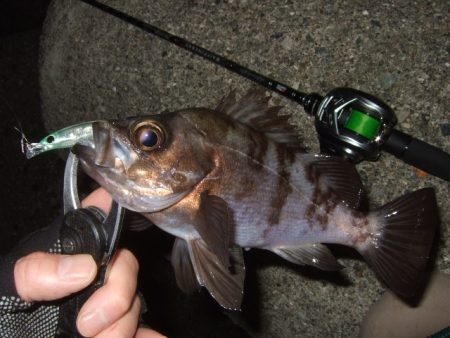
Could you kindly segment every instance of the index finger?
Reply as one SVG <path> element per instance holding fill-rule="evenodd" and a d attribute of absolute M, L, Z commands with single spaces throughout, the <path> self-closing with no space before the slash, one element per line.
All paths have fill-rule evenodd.
<path fill-rule="evenodd" d="M 81 204 L 82 207 L 93 206 L 95 206 L 99 208 L 105 212 L 105 213 L 109 213 L 111 207 L 112 199 L 111 195 L 104 189 L 103 188 L 99 188 L 95 190 L 82 201 Z"/>

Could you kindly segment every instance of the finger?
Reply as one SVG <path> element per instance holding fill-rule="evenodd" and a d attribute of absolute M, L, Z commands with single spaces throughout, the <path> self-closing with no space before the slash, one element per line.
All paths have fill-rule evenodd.
<path fill-rule="evenodd" d="M 127 313 L 131 306 L 135 297 L 137 280 L 138 266 L 137 260 L 130 251 L 123 249 L 118 251 L 112 263 L 110 273 L 105 285 L 96 291 L 86 302 L 81 309 L 77 321 L 77 327 L 81 334 L 89 337 L 94 336 L 116 321 L 126 313 Z"/>
<path fill-rule="evenodd" d="M 26 301 L 36 301 L 53 300 L 61 298 L 83 289 L 91 283 L 95 277 L 97 271 L 97 267 L 92 257 L 86 254 L 69 256 L 49 254 L 41 252 L 36 252 L 22 258 L 15 263 L 14 274 L 16 289 L 20 297 Z"/>
<path fill-rule="evenodd" d="M 144 328 L 137 330 L 138 320 L 140 316 L 141 306 L 140 300 L 138 296 L 135 297 L 133 304 L 130 310 L 121 318 L 115 323 L 94 337 L 97 338 L 125 338 L 129 337 L 140 338 L 163 338 L 165 337 L 153 330 Z"/>
<path fill-rule="evenodd" d="M 111 196 L 106 190 L 102 188 L 99 188 L 95 190 L 89 195 L 81 202 L 82 207 L 93 206 L 99 207 L 101 209 L 107 213 L 108 213 L 111 207 L 112 200 Z"/>
<path fill-rule="evenodd" d="M 137 330 L 139 316 L 140 314 L 140 306 L 141 306 L 139 298 L 135 296 L 133 303 L 131 307 L 128 312 L 124 314 L 121 318 L 101 332 L 94 338 L 123 338 L 134 337 Z"/>
<path fill-rule="evenodd" d="M 139 328 L 134 338 L 166 338 L 166 337 L 155 331 L 147 328 Z"/>

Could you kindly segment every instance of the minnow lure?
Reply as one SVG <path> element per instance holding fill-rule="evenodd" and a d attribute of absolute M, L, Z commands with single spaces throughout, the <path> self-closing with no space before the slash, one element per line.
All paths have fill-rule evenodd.
<path fill-rule="evenodd" d="M 21 131 L 22 137 L 21 143 L 22 147 L 22 151 L 26 156 L 27 160 L 47 151 L 59 149 L 69 148 L 78 143 L 83 144 L 84 142 L 92 140 L 92 122 L 85 122 L 61 129 L 50 134 L 36 143 L 30 143 Z"/>

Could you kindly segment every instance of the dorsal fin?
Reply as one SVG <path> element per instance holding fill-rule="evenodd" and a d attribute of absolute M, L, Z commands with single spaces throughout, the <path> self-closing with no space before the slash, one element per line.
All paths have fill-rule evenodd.
<path fill-rule="evenodd" d="M 264 91 L 254 89 L 248 91 L 245 95 L 238 100 L 236 97 L 236 92 L 233 90 L 225 97 L 220 102 L 216 109 L 219 112 L 227 115 L 233 119 L 238 121 L 258 131 L 265 133 L 267 137 L 278 143 L 280 143 L 296 151 L 304 152 L 305 148 L 293 126 L 288 123 L 290 116 L 286 115 L 277 115 L 282 108 L 281 106 L 269 106 L 270 97 L 265 95 Z"/>

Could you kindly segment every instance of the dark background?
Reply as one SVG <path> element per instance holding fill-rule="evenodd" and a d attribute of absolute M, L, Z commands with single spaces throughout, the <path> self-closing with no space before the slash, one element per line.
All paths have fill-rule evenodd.
<path fill-rule="evenodd" d="M 6 0 L 1 2 L 0 19 L 0 111 L 1 117 L 0 128 L 2 139 L 0 151 L 0 166 L 1 204 L 0 251 L 7 252 L 17 240 L 33 229 L 49 223 L 56 216 L 60 209 L 59 195 L 63 162 L 54 154 L 32 161 L 27 161 L 20 151 L 20 133 L 13 128 L 22 129 L 31 140 L 43 135 L 44 128 L 41 116 L 38 78 L 39 56 L 39 40 L 43 21 L 49 1 Z"/>

